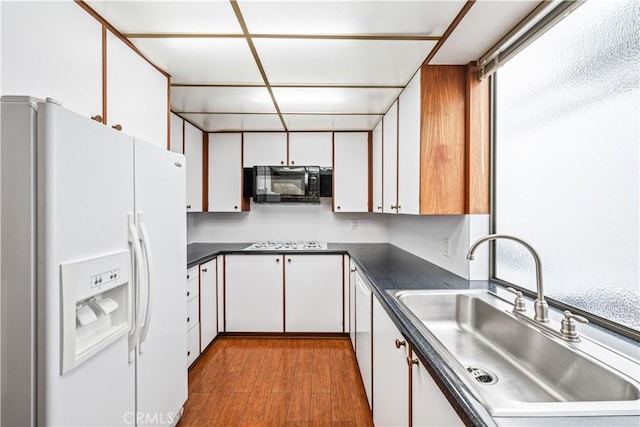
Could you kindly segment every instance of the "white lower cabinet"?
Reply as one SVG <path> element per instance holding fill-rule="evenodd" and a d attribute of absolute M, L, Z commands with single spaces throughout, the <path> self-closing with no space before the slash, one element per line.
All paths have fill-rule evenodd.
<path fill-rule="evenodd" d="M 349 295 L 348 301 L 349 309 L 349 332 L 350 340 L 355 353 L 356 347 L 356 341 L 355 336 L 356 332 L 355 319 L 355 288 L 356 280 L 355 278 L 356 268 L 353 262 L 349 258 L 349 286 L 348 284 L 349 291 L 348 295 Z"/>
<path fill-rule="evenodd" d="M 283 281 L 283 255 L 225 255 L 225 332 L 283 332 L 284 328 Z"/>
<path fill-rule="evenodd" d="M 200 353 L 213 341 L 217 334 L 217 257 L 205 263 L 200 265 L 200 290 L 199 294 L 200 314 Z"/>
<path fill-rule="evenodd" d="M 463 426 L 464 424 L 431 376 L 419 360 L 378 300 L 374 297 L 373 302 L 373 418 L 375 427 L 394 427 L 398 426 L 423 427 Z"/>
<path fill-rule="evenodd" d="M 413 420 L 412 427 L 435 427 L 464 426 L 464 424 L 424 366 L 419 362 L 412 365 L 412 410 Z M 413 361 L 417 360 L 414 354 L 412 355 Z"/>
<path fill-rule="evenodd" d="M 373 382 L 375 386 L 373 402 L 373 419 L 376 427 L 407 426 L 409 422 L 408 418 L 409 406 L 407 355 L 407 346 L 406 341 L 380 303 L 374 297 L 373 302 Z"/>
<path fill-rule="evenodd" d="M 186 295 L 187 313 L 186 323 L 187 335 L 187 367 L 193 363 L 200 353 L 200 339 L 199 316 L 199 293 L 200 285 L 199 266 L 188 269 L 185 295 Z"/>
<path fill-rule="evenodd" d="M 190 366 L 196 359 L 200 353 L 199 348 L 199 341 L 200 337 L 199 330 L 197 326 L 196 326 L 187 331 L 187 366 Z"/>
<path fill-rule="evenodd" d="M 355 334 L 356 350 L 356 356 L 368 401 L 369 407 L 372 408 L 372 395 L 373 391 L 372 378 L 372 299 L 372 292 L 357 271 L 355 274 L 355 324 L 356 330 Z"/>
<path fill-rule="evenodd" d="M 342 255 L 285 255 L 285 332 L 320 332 L 339 333 L 343 332 L 343 310 Z"/>

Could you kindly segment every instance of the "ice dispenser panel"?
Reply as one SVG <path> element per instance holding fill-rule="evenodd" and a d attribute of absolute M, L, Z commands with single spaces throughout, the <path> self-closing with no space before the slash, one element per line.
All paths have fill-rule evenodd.
<path fill-rule="evenodd" d="M 111 343 L 128 334 L 132 326 L 131 287 L 131 261 L 130 250 L 118 253 L 61 265 L 62 362 L 61 374 L 68 372 L 94 355 Z"/>

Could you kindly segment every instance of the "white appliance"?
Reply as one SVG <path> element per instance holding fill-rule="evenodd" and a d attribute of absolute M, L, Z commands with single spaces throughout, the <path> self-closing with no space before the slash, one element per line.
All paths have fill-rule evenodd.
<path fill-rule="evenodd" d="M 280 242 L 274 242 L 269 241 L 265 242 L 256 242 L 245 248 L 242 250 L 269 250 L 278 251 L 301 250 L 326 250 L 328 246 L 326 242 L 309 241 L 303 242 L 294 242 L 290 241 Z"/>
<path fill-rule="evenodd" d="M 26 97 L 1 97 L 1 222 L 2 338 L 1 349 L 2 425 L 29 425 L 100 426 L 176 424 L 187 396 L 187 376 L 184 290 L 182 285 L 186 272 L 185 156 L 167 151 L 66 110 L 52 100 L 46 102 Z"/>
<path fill-rule="evenodd" d="M 355 274 L 356 282 L 355 289 L 356 287 L 355 325 L 356 357 L 364 385 L 367 398 L 370 409 L 372 406 L 372 292 L 362 279 L 358 273 Z"/>

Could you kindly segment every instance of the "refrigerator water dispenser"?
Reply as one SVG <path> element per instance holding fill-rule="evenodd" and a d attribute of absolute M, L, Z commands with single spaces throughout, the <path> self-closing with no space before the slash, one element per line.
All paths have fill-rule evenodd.
<path fill-rule="evenodd" d="M 62 364 L 61 374 L 68 372 L 87 360 L 111 343 L 128 334 L 133 324 L 132 318 L 131 293 L 131 251 L 124 251 L 118 253 L 61 265 Z"/>

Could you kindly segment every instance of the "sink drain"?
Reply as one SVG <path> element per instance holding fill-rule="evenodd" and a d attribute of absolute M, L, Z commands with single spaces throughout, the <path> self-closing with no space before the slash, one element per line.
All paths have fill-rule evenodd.
<path fill-rule="evenodd" d="M 471 374 L 477 382 L 484 384 L 493 384 L 497 382 L 497 377 L 493 374 L 484 369 L 474 366 L 467 367 L 467 371 L 471 373 Z"/>

